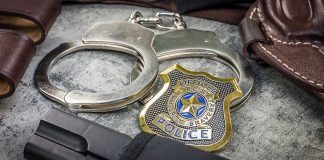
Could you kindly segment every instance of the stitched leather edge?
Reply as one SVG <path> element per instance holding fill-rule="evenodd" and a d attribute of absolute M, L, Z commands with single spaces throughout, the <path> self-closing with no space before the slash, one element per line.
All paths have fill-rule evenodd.
<path fill-rule="evenodd" d="M 257 17 L 265 28 L 266 35 L 272 40 L 285 45 L 307 45 L 319 50 L 319 52 L 321 52 L 324 56 L 324 53 L 318 46 L 313 44 L 309 42 L 300 42 L 302 41 L 294 42 L 290 42 L 281 40 L 275 37 L 269 33 L 269 29 L 270 30 L 266 24 L 264 23 L 264 19 L 261 15 L 261 12 L 259 8 L 257 7 L 255 7 L 251 12 L 249 18 L 253 20 L 253 16 L 254 16 L 256 12 L 258 16 Z M 320 83 L 317 83 L 313 80 L 302 75 L 298 72 L 297 72 L 291 67 L 290 67 L 277 57 L 274 55 L 268 50 L 260 43 L 257 44 L 263 49 L 263 50 L 277 61 L 283 66 L 299 77 L 305 80 L 306 83 L 312 84 L 317 86 L 323 88 L 324 85 Z"/>

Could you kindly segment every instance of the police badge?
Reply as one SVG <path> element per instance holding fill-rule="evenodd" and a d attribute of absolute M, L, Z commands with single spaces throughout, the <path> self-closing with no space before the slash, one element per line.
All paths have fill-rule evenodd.
<path fill-rule="evenodd" d="M 227 79 L 217 78 L 205 72 L 196 72 L 190 71 L 177 64 L 167 69 L 160 74 L 164 82 L 164 86 L 145 106 L 140 115 L 140 126 L 143 131 L 158 135 L 179 141 L 185 144 L 199 148 L 203 150 L 212 152 L 221 149 L 228 141 L 231 135 L 232 130 L 230 114 L 230 102 L 236 98 L 242 97 L 242 93 L 237 84 L 236 80 L 233 78 Z"/>

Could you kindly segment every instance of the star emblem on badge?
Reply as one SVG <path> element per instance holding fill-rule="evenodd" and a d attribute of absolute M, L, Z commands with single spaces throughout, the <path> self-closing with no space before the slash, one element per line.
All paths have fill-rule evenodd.
<path fill-rule="evenodd" d="M 180 113 L 189 113 L 195 118 L 199 117 L 198 116 L 198 111 L 204 107 L 205 107 L 205 104 L 204 104 L 200 102 L 199 101 L 197 97 L 197 93 L 194 94 L 188 99 L 182 97 L 180 100 L 182 104 L 182 106 L 180 110 Z"/>

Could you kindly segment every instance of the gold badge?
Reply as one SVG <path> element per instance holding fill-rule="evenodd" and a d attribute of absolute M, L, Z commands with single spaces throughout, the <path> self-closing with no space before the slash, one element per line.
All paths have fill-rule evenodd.
<path fill-rule="evenodd" d="M 228 141 L 232 132 L 230 113 L 230 102 L 236 98 L 242 97 L 242 93 L 237 84 L 236 80 L 233 78 L 228 79 L 218 78 L 204 72 L 195 72 L 187 70 L 179 65 L 177 64 L 167 69 L 160 74 L 164 82 L 164 86 L 145 106 L 140 115 L 140 126 L 143 131 L 147 132 L 182 142 L 182 143 L 196 147 L 211 152 L 221 149 Z"/>

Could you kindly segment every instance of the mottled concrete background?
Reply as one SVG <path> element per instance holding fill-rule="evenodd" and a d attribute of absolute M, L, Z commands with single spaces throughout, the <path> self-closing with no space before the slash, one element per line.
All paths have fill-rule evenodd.
<path fill-rule="evenodd" d="M 324 159 L 324 104 L 292 83 L 272 68 L 253 63 L 256 74 L 256 80 L 255 88 L 250 98 L 242 108 L 232 113 L 232 119 L 234 132 L 230 143 L 221 151 L 217 154 L 233 159 Z M 34 86 L 33 75 L 36 68 L 41 59 L 50 51 L 63 42 L 79 40 L 84 32 L 95 22 L 104 21 L 108 22 L 115 21 L 125 21 L 133 10 L 140 10 L 145 16 L 153 16 L 159 10 L 128 6 L 116 5 L 112 6 L 104 5 L 75 5 L 63 7 L 62 13 L 54 25 L 45 42 L 37 47 L 37 52 L 17 90 L 16 94 L 10 98 L 0 101 L 0 160 L 11 160 L 23 159 L 23 152 L 24 146 L 35 130 L 42 116 L 51 108 L 65 109 L 58 104 L 51 101 L 42 96 Z M 68 56 L 57 63 L 51 72 L 51 81 L 64 89 L 80 89 L 89 91 L 112 92 L 129 83 L 129 75 L 135 59 L 127 55 L 113 52 L 104 52 L 84 52 Z M 126 109 L 112 113 L 99 114 L 87 113 L 77 114 L 79 116 L 101 124 L 132 136 L 140 132 L 138 125 L 138 117 L 142 104 L 133 104 Z M 241 53 L 242 46 L 237 27 L 207 20 L 185 17 L 188 27 L 193 28 L 214 31 L 224 43 Z M 225 73 L 226 68 L 220 64 L 203 59 L 194 59 L 190 60 L 179 60 L 162 63 L 160 70 L 177 62 L 191 69 L 199 71 L 208 71 L 214 75 L 227 76 L 231 74 Z"/>

